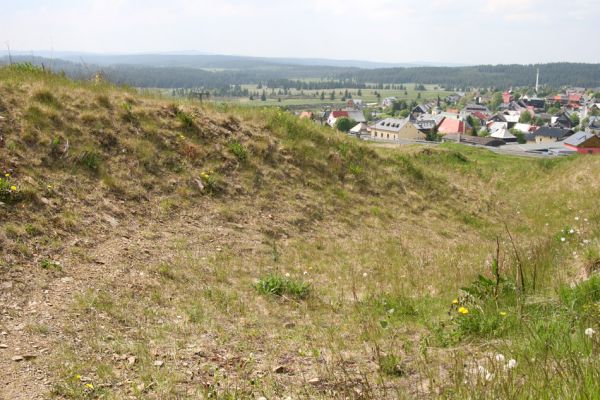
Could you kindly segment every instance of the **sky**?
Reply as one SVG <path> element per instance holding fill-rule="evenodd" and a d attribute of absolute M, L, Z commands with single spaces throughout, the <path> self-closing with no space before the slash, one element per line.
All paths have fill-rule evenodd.
<path fill-rule="evenodd" d="M 195 51 L 204 53 L 278 57 L 347 59 L 400 63 L 427 62 L 466 64 L 526 64 L 564 61 L 577 62 L 600 62 L 600 46 L 597 39 L 597 25 L 600 20 L 600 0 L 435 0 L 423 1 L 391 0 L 84 0 L 0 0 L 0 45 L 5 48 L 7 42 L 13 50 L 30 51 L 50 50 L 101 53 L 149 53 L 164 52 L 183 53 Z"/>

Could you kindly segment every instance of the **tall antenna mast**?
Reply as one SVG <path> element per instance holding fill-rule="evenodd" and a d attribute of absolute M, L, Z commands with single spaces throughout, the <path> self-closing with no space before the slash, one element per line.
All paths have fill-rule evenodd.
<path fill-rule="evenodd" d="M 536 80 L 536 84 L 535 91 L 536 95 L 538 94 L 539 84 L 539 67 L 537 70 Z"/>
<path fill-rule="evenodd" d="M 11 54 L 10 45 L 8 41 L 7 40 L 6 44 L 8 51 L 8 53 L 10 65 L 13 65 L 12 55 Z"/>

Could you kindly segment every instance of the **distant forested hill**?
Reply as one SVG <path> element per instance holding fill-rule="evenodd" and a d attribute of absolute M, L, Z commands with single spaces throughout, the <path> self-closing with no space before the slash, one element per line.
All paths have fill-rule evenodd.
<path fill-rule="evenodd" d="M 211 61 L 209 68 L 161 65 L 153 66 L 147 65 L 151 60 L 146 59 L 144 64 L 120 64 L 102 65 L 37 57 L 13 56 L 13 62 L 31 62 L 37 65 L 42 65 L 55 71 L 61 71 L 71 77 L 79 79 L 92 77 L 96 72 L 102 72 L 106 78 L 116 83 L 139 87 L 172 88 L 193 88 L 222 89 L 232 85 L 276 83 L 278 87 L 291 87 L 319 89 L 325 89 L 349 87 L 363 87 L 368 84 L 428 83 L 455 88 L 478 87 L 494 87 L 502 89 L 519 86 L 531 86 L 535 85 L 536 69 L 540 69 L 540 84 L 553 87 L 572 86 L 591 88 L 600 87 L 600 64 L 558 63 L 534 65 L 490 65 L 459 67 L 421 67 L 364 69 L 352 67 L 344 67 L 288 64 L 253 60 L 242 61 L 224 58 L 220 62 L 218 57 Z M 2 57 L 0 64 L 9 62 L 8 57 Z M 128 61 L 125 57 L 119 61 Z"/>
<path fill-rule="evenodd" d="M 340 78 L 354 79 L 360 82 L 367 82 L 387 84 L 403 82 L 407 83 L 418 82 L 445 85 L 457 87 L 467 86 L 472 87 L 489 87 L 493 86 L 503 88 L 514 86 L 531 86 L 535 84 L 537 68 L 540 70 L 540 84 L 556 87 L 568 85 L 586 87 L 600 87 L 600 64 L 553 63 L 551 64 L 529 65 L 489 65 L 462 67 L 428 67 L 406 68 L 391 68 L 371 70 L 362 70 L 339 74 Z"/>

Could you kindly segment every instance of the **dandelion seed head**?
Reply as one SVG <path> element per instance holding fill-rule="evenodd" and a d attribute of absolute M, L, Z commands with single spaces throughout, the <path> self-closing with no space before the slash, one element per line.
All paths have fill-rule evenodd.
<path fill-rule="evenodd" d="M 586 336 L 589 336 L 587 337 L 592 338 L 595 333 L 596 333 L 594 329 L 592 328 L 587 328 L 584 332 Z"/>

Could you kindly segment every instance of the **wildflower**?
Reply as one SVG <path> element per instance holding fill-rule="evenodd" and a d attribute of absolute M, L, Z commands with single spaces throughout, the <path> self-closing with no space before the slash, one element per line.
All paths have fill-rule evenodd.
<path fill-rule="evenodd" d="M 505 359 L 504 355 L 499 353 L 495 356 L 495 360 L 498 362 L 504 362 L 505 360 Z"/>
<path fill-rule="evenodd" d="M 578 216 L 574 218 L 576 219 L 574 220 L 579 221 L 580 218 Z"/>
<path fill-rule="evenodd" d="M 502 311 L 498 314 L 500 314 L 500 316 L 504 317 L 508 314 L 506 312 Z"/>
<path fill-rule="evenodd" d="M 595 333 L 596 333 L 594 329 L 592 328 L 587 328 L 584 333 L 586 333 L 584 334 L 590 338 L 592 338 Z"/>
<path fill-rule="evenodd" d="M 510 359 L 512 360 L 509 360 L 507 365 L 506 368 L 507 369 L 509 370 L 515 368 L 517 365 L 517 361 L 514 359 Z"/>
<path fill-rule="evenodd" d="M 588 222 L 588 219 L 586 218 L 584 218 L 584 222 Z"/>
<path fill-rule="evenodd" d="M 566 238 L 565 237 L 561 237 L 561 242 L 565 242 L 566 240 Z"/>
<path fill-rule="evenodd" d="M 366 278 L 368 275 L 365 271 L 362 276 L 364 277 L 362 278 Z"/>
<path fill-rule="evenodd" d="M 290 273 L 286 273 L 285 275 L 286 277 L 290 277 Z"/>
<path fill-rule="evenodd" d="M 82 379 L 82 376 L 80 374 L 76 374 L 75 377 L 75 379 L 80 380 Z"/>
<path fill-rule="evenodd" d="M 464 307 L 460 307 L 458 310 L 459 313 L 465 315 L 469 313 L 469 310 L 468 309 Z"/>
<path fill-rule="evenodd" d="M 452 304 L 453 304 L 455 305 L 459 303 L 458 299 L 454 299 L 452 302 Z"/>
<path fill-rule="evenodd" d="M 574 234 L 575 232 L 575 231 L 572 227 L 569 232 L 570 234 Z"/>
<path fill-rule="evenodd" d="M 13 185 L 13 186 L 10 187 L 11 192 L 12 191 L 16 191 L 17 189 L 17 187 Z"/>
<path fill-rule="evenodd" d="M 9 175 L 11 174 L 7 173 L 6 172 L 5 177 L 9 178 L 11 176 Z"/>
<path fill-rule="evenodd" d="M 47 185 L 48 190 L 49 189 L 52 189 L 54 187 L 51 185 Z"/>
<path fill-rule="evenodd" d="M 91 383 L 87 383 L 86 382 L 85 387 L 92 390 L 94 389 L 94 385 Z"/>
<path fill-rule="evenodd" d="M 396 311 L 394 310 L 396 309 L 392 308 L 387 311 L 389 315 L 390 313 L 390 315 L 392 314 Z"/>

